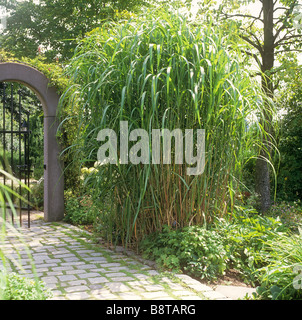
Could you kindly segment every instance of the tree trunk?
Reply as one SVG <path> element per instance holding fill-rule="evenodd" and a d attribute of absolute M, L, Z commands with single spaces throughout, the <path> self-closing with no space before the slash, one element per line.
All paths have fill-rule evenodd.
<path fill-rule="evenodd" d="M 273 0 L 265 0 L 263 3 L 264 34 L 264 41 L 262 55 L 262 88 L 266 95 L 272 98 L 274 94 L 273 91 L 273 82 L 270 73 L 274 66 L 274 44 L 273 23 L 274 7 Z M 265 159 L 268 159 L 271 153 L 270 140 L 267 135 L 263 140 L 264 146 L 261 151 L 260 156 L 256 163 L 256 170 L 255 184 L 256 192 L 260 197 L 260 211 L 264 213 L 271 207 L 270 184 L 270 170 L 269 165 Z M 272 133 L 271 125 L 272 121 L 271 113 L 266 110 L 263 125 L 267 133 Z"/>

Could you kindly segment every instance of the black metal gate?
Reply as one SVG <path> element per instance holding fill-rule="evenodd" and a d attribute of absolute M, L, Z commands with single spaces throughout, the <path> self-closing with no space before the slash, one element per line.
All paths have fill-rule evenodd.
<path fill-rule="evenodd" d="M 18 89 L 19 85 L 12 83 L 4 83 L 0 83 L 0 131 L 1 165 L 2 169 L 9 173 L 22 182 L 22 185 L 4 175 L 1 176 L 2 183 L 19 194 L 19 197 L 12 195 L 12 201 L 19 216 L 20 225 L 22 225 L 22 216 L 27 214 L 27 223 L 30 228 L 30 191 L 26 188 L 29 188 L 30 174 L 31 171 L 29 157 L 29 137 L 30 133 L 29 124 L 29 111 L 25 110 L 22 105 L 22 90 Z M 13 223 L 14 221 L 14 215 L 12 212 L 11 217 Z"/>

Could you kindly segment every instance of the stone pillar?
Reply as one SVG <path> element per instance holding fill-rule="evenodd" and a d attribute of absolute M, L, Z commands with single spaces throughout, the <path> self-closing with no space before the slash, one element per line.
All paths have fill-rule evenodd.
<path fill-rule="evenodd" d="M 57 221 L 61 221 L 64 216 L 64 184 L 63 165 L 59 159 L 60 151 L 61 151 L 56 138 L 56 134 L 58 126 L 57 122 L 55 117 L 51 116 L 45 116 L 44 119 L 44 219 L 49 222 Z"/>

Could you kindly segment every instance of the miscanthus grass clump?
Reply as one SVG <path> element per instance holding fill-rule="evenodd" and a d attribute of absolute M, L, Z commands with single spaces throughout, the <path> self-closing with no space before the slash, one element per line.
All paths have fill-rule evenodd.
<path fill-rule="evenodd" d="M 140 128 L 147 131 L 150 137 L 149 150 L 152 158 L 151 129 L 194 129 L 205 129 L 205 165 L 203 174 L 190 176 L 186 174 L 186 162 L 182 165 L 175 163 L 174 139 L 172 139 L 171 164 L 131 164 L 109 164 L 97 166 L 95 171 L 85 180 L 101 210 L 99 217 L 103 233 L 110 242 L 120 240 L 126 245 L 139 241 L 144 235 L 161 229 L 164 224 L 178 227 L 211 222 L 214 215 L 223 215 L 232 208 L 236 194 L 242 188 L 241 179 L 243 167 L 248 158 L 256 156 L 261 145 L 261 135 L 266 134 L 257 122 L 263 115 L 263 108 L 270 108 L 255 80 L 249 77 L 245 68 L 241 66 L 241 45 L 233 34 L 226 35 L 208 16 L 202 22 L 194 24 L 177 14 L 165 14 L 155 17 L 151 14 L 146 15 L 115 23 L 107 23 L 91 32 L 79 44 L 66 72 L 71 84 L 62 97 L 62 105 L 69 105 L 70 115 L 78 124 L 76 138 L 68 150 L 81 166 L 91 166 L 97 159 L 97 153 L 102 143 L 96 139 L 99 131 L 106 128 L 114 130 L 119 138 L 120 121 L 128 121 L 129 131 Z M 129 149 L 138 142 L 129 142 Z"/>

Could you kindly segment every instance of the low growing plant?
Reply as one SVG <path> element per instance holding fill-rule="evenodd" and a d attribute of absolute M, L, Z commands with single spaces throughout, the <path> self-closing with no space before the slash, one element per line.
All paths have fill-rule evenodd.
<path fill-rule="evenodd" d="M 302 283 L 300 274 L 302 269 L 302 233 L 299 234 L 292 234 L 288 235 L 284 234 L 278 234 L 275 238 L 268 241 L 264 244 L 264 249 L 267 253 L 267 265 L 259 270 L 259 278 L 262 285 L 256 290 L 262 299 L 283 300 L 302 300 Z"/>
<path fill-rule="evenodd" d="M 51 291 L 45 287 L 45 284 L 41 281 L 36 281 L 22 276 L 15 273 L 9 273 L 5 278 L 1 283 L 2 287 L 0 291 L 1 294 L 0 299 L 3 300 L 45 300 L 52 297 Z"/>
<path fill-rule="evenodd" d="M 302 224 L 302 210 L 301 201 L 299 201 L 289 202 L 281 201 L 283 202 L 273 204 L 270 210 L 270 215 L 273 217 L 280 217 L 282 223 L 289 227 L 292 231 L 298 231 L 298 226 Z"/>
<path fill-rule="evenodd" d="M 91 199 L 89 195 L 85 195 L 81 197 L 71 196 L 66 199 L 65 208 L 65 214 L 64 221 L 76 225 L 84 225 L 93 224 L 95 220 L 98 211 L 97 209 L 93 204 Z"/>
<path fill-rule="evenodd" d="M 198 226 L 185 227 L 182 229 L 172 230 L 166 225 L 161 233 L 155 233 L 147 237 L 142 241 L 141 246 L 144 256 L 154 260 L 163 268 L 177 271 L 181 270 L 193 276 L 209 280 L 215 280 L 219 276 L 223 274 L 227 266 L 227 257 L 226 252 L 223 246 L 223 241 L 217 232 L 208 230 Z"/>
<path fill-rule="evenodd" d="M 265 242 L 274 240 L 280 232 L 285 234 L 290 230 L 285 226 L 283 225 L 279 218 L 268 217 L 260 215 L 252 211 L 245 212 L 245 208 L 237 208 L 237 213 L 231 216 L 227 219 L 220 219 L 212 229 L 217 230 L 223 240 L 224 245 L 229 261 L 228 268 L 234 268 L 242 273 L 243 278 L 247 281 L 253 284 L 258 283 L 258 279 L 257 270 L 266 265 L 268 252 L 264 252 L 264 246 Z"/>

